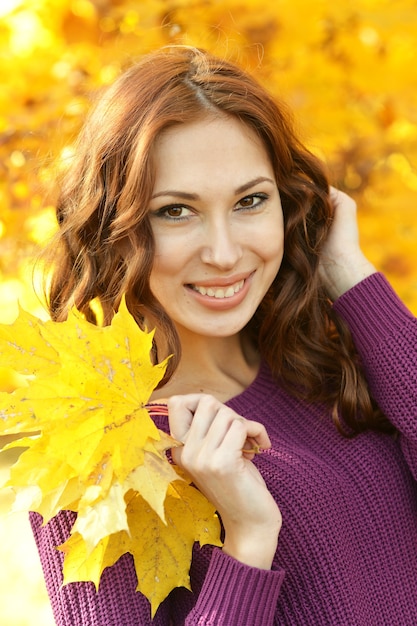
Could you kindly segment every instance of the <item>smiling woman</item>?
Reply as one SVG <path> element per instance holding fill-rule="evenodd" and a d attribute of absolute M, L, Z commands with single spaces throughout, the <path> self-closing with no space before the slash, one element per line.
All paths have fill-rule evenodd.
<path fill-rule="evenodd" d="M 256 134 L 233 117 L 209 114 L 201 119 L 169 129 L 158 138 L 153 153 L 155 164 L 154 193 L 150 204 L 151 224 L 155 247 L 155 258 L 150 278 L 151 290 L 175 324 L 184 357 L 189 341 L 193 344 L 200 338 L 235 337 L 250 321 L 277 274 L 283 255 L 284 228 L 281 204 L 272 166 L 264 145 Z"/>
<path fill-rule="evenodd" d="M 172 458 L 216 507 L 223 526 L 224 547 L 195 546 L 190 571 L 190 590 L 175 588 L 159 607 L 153 622 L 160 626 L 184 625 L 263 626 L 294 624 L 313 626 L 417 623 L 417 478 L 416 321 L 360 249 L 354 201 L 330 186 L 322 164 L 297 140 L 286 107 L 274 100 L 253 78 L 231 63 L 194 48 L 179 46 L 154 52 L 122 74 L 93 109 L 80 136 L 75 156 L 63 179 L 57 213 L 60 230 L 50 250 L 54 268 L 49 294 L 50 313 L 55 320 L 64 320 L 73 304 L 94 322 L 93 299 L 100 300 L 108 325 L 124 296 L 138 327 L 157 327 L 151 357 L 156 361 L 173 354 L 165 376 L 153 395 L 152 415 L 158 425 L 184 444 L 172 450 Z M 75 516 L 63 510 L 45 526 L 36 514 L 31 520 L 58 626 L 148 625 L 152 622 L 149 601 L 136 590 L 136 569 L 129 553 L 105 570 L 97 593 L 90 582 L 62 586 L 62 556 L 55 547 L 69 536 Z"/>

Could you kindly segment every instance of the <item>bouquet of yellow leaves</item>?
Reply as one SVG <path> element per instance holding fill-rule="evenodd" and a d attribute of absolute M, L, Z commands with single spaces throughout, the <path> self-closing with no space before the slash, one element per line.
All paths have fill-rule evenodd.
<path fill-rule="evenodd" d="M 23 376 L 24 384 L 12 393 L 0 392 L 0 435 L 12 434 L 18 437 L 4 449 L 18 446 L 26 448 L 12 468 L 9 480 L 4 487 L 12 488 L 15 494 L 14 509 L 39 512 L 46 523 L 62 509 L 78 513 L 70 537 L 60 548 L 64 553 L 64 584 L 76 581 L 93 581 L 97 589 L 103 569 L 112 565 L 127 551 L 133 555 L 138 581 L 137 589 L 150 600 L 153 614 L 172 589 L 178 586 L 189 586 L 189 569 L 194 541 L 219 545 L 219 523 L 214 508 L 177 467 L 168 462 L 166 450 L 180 444 L 155 426 L 146 407 L 152 392 L 163 377 L 167 361 L 153 366 L 150 357 L 153 334 L 141 331 L 128 311 L 124 299 L 110 326 L 100 327 L 90 323 L 74 308 L 65 322 L 42 321 L 22 310 L 13 325 L 0 325 L 0 366 L 9 367 Z"/>

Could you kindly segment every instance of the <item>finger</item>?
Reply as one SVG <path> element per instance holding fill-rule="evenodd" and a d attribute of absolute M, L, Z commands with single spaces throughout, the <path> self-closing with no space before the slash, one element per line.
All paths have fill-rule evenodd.
<path fill-rule="evenodd" d="M 263 425 L 257 422 L 243 418 L 212 396 L 205 394 L 189 394 L 182 396 L 174 396 L 168 401 L 168 405 L 171 433 L 178 441 L 187 442 L 187 456 L 198 454 L 209 455 L 222 445 L 234 421 L 238 422 L 237 432 L 239 436 L 228 437 L 226 441 L 230 451 L 241 454 L 243 449 L 247 449 L 245 455 L 251 458 L 262 449 L 267 449 L 271 447 L 269 438 Z M 181 453 L 176 453 L 176 460 L 180 461 Z"/>
<path fill-rule="evenodd" d="M 170 424 L 172 434 L 182 441 L 193 442 L 198 445 L 202 442 L 209 432 L 214 421 L 217 421 L 217 428 L 212 432 L 212 437 L 222 438 L 221 427 L 227 428 L 232 419 L 238 417 L 236 413 L 212 396 L 205 394 L 193 394 L 190 396 L 175 396 L 169 406 L 170 416 Z"/>
<path fill-rule="evenodd" d="M 233 421 L 238 420 L 245 421 L 243 417 L 238 416 L 233 410 L 212 398 L 201 400 L 194 415 L 194 418 L 187 436 L 187 444 L 189 448 L 193 447 L 200 448 L 204 446 L 208 452 L 217 448 L 222 442 Z"/>
<path fill-rule="evenodd" d="M 183 443 L 187 442 L 186 450 L 178 449 L 172 451 L 172 457 L 175 463 L 182 466 L 186 465 L 188 460 L 202 454 L 209 455 L 222 439 L 224 434 L 221 430 L 223 422 L 227 421 L 223 418 L 218 418 L 218 427 L 211 433 L 211 440 L 206 438 L 211 426 L 219 411 L 234 413 L 213 397 L 206 394 L 190 394 L 188 395 L 171 397 L 168 403 L 169 421 L 172 436 Z"/>
<path fill-rule="evenodd" d="M 242 452 L 246 458 L 251 459 L 262 450 L 267 449 L 271 447 L 271 442 L 263 425 L 259 423 L 244 418 L 234 414 L 232 420 L 220 420 L 220 417 L 213 422 L 208 433 L 204 440 L 198 444 L 197 450 L 203 453 L 207 457 L 213 454 L 217 451 L 221 451 L 234 458 L 242 457 Z M 190 445 L 191 441 L 187 439 L 187 447 Z"/>
<path fill-rule="evenodd" d="M 271 442 L 267 432 L 264 426 L 259 422 L 254 421 L 250 420 L 246 420 L 247 436 L 247 440 L 258 446 L 263 449 L 267 449 L 271 448 Z"/>
<path fill-rule="evenodd" d="M 192 423 L 198 404 L 202 397 L 202 394 L 189 394 L 185 395 L 170 396 L 167 403 L 170 429 L 172 436 L 180 441 L 184 441 Z"/>
<path fill-rule="evenodd" d="M 258 452 L 260 447 L 264 449 L 269 448 L 271 444 L 269 438 L 263 425 L 257 422 L 243 418 L 230 408 L 217 400 L 212 396 L 200 396 L 191 425 L 186 437 L 188 450 L 195 449 L 200 450 L 204 447 L 206 453 L 213 451 L 221 445 L 227 433 L 235 420 L 243 425 L 242 436 L 233 448 L 241 451 L 245 445 L 248 438 L 252 441 L 251 447 L 255 447 L 255 453 Z"/>
<path fill-rule="evenodd" d="M 330 186 L 330 198 L 333 205 L 335 209 L 339 209 L 339 208 L 348 210 L 354 213 L 356 213 L 357 206 L 356 202 L 352 197 L 338 189 Z"/>

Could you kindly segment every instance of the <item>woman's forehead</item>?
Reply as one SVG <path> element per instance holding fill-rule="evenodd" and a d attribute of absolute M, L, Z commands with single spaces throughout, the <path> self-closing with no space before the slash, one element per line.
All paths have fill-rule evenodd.
<path fill-rule="evenodd" d="M 190 186 L 210 177 L 214 177 L 213 183 L 222 181 L 228 176 L 233 186 L 244 185 L 248 180 L 263 176 L 274 177 L 268 153 L 257 133 L 244 123 L 232 116 L 208 116 L 189 123 L 169 127 L 158 139 L 153 150 L 153 164 L 155 172 L 155 186 L 154 193 L 159 193 L 161 187 L 177 188 L 180 181 Z"/>

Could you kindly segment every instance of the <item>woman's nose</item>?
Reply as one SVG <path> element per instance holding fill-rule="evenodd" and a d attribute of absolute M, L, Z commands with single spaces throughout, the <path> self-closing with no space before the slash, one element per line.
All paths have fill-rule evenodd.
<path fill-rule="evenodd" d="M 225 221 L 220 224 L 212 225 L 206 229 L 205 240 L 202 250 L 201 257 L 203 262 L 225 270 L 231 269 L 235 266 L 242 256 L 242 247 L 237 234 L 231 223 Z"/>

